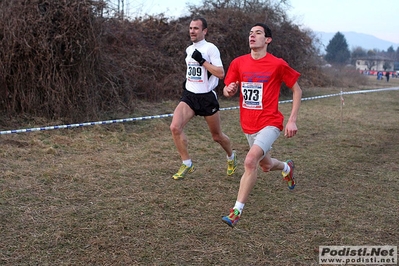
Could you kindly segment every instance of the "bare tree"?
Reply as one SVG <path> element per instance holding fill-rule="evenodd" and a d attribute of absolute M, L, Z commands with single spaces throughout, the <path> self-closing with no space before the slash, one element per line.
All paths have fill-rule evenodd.
<path fill-rule="evenodd" d="M 367 59 L 365 61 L 365 65 L 367 66 L 367 70 L 372 70 L 373 67 L 376 66 L 376 62 L 375 60 Z"/>

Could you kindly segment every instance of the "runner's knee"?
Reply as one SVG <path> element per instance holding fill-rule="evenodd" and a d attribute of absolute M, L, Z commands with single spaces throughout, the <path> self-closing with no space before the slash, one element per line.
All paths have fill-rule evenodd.
<path fill-rule="evenodd" d="M 176 125 L 172 123 L 170 126 L 170 131 L 171 131 L 173 135 L 178 135 L 182 133 L 183 129 L 179 126 Z"/>
<path fill-rule="evenodd" d="M 244 164 L 244 168 L 250 170 L 256 170 L 257 166 L 257 162 L 255 158 L 253 158 L 249 155 L 247 155 L 247 157 L 245 159 Z"/>

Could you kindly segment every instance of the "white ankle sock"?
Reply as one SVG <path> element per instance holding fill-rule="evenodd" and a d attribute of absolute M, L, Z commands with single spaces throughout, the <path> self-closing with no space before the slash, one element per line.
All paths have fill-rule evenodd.
<path fill-rule="evenodd" d="M 182 160 L 184 161 L 182 163 L 189 167 L 193 166 L 192 165 L 192 160 L 190 159 L 186 160 Z"/>
<path fill-rule="evenodd" d="M 238 209 L 240 213 L 241 214 L 245 205 L 246 204 L 236 201 L 234 208 L 234 209 Z"/>
<path fill-rule="evenodd" d="M 290 168 L 288 164 L 285 162 L 284 163 L 284 168 L 282 172 L 285 174 L 288 174 L 290 172 Z"/>

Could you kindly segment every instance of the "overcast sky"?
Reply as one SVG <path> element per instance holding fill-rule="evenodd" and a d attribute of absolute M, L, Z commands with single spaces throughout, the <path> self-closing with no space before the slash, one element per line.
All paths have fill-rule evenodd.
<path fill-rule="evenodd" d="M 295 23 L 311 29 L 314 31 L 322 31 L 335 33 L 339 31 L 344 32 L 350 31 L 372 35 L 381 39 L 393 42 L 399 45 L 399 2 L 396 0 L 301 0 L 289 0 L 292 7 L 287 13 Z M 169 1 L 163 0 L 124 0 L 127 10 L 131 14 L 131 10 L 138 10 L 143 13 L 165 13 L 166 17 L 178 17 L 187 12 L 187 3 L 197 5 L 203 1 L 199 0 L 173 0 Z"/>

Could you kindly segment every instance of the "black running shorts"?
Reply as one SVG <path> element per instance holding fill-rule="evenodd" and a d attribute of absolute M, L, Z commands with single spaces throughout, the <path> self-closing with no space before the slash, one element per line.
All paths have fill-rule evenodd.
<path fill-rule="evenodd" d="M 203 93 L 199 94 L 193 93 L 187 90 L 183 90 L 183 92 L 182 96 L 180 100 L 188 105 L 195 113 L 195 115 L 202 116 L 210 116 L 214 114 L 218 111 L 219 111 L 219 103 L 215 92 L 211 91 L 207 93 Z"/>

